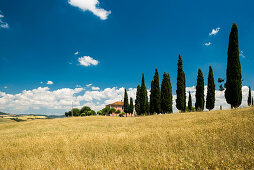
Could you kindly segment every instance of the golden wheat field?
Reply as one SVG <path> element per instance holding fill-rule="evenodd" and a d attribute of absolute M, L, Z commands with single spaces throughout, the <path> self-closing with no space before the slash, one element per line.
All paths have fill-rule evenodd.
<path fill-rule="evenodd" d="M 217 169 L 231 168 L 236 169 L 250 169 L 254 168 L 254 108 L 246 108 L 233 110 L 174 114 L 166 115 L 159 115 L 130 118 L 110 117 L 99 116 L 57 119 L 39 120 L 34 120 L 23 122 L 18 122 L 0 121 L 0 169 Z"/>

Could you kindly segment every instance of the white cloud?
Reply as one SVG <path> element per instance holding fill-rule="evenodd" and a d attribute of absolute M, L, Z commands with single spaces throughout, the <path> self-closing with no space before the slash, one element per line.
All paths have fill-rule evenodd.
<path fill-rule="evenodd" d="M 8 29 L 9 28 L 9 24 L 8 23 L 3 21 L 4 17 L 3 13 L 2 15 L 0 10 L 0 28 L 3 28 Z"/>
<path fill-rule="evenodd" d="M 43 84 L 42 80 L 40 83 Z"/>
<path fill-rule="evenodd" d="M 203 45 L 207 46 L 210 46 L 211 44 L 211 42 L 206 43 Z"/>
<path fill-rule="evenodd" d="M 241 50 L 239 55 L 243 58 L 247 57 L 245 56 L 243 50 Z"/>
<path fill-rule="evenodd" d="M 48 81 L 47 84 L 50 85 L 55 84 L 51 81 Z"/>
<path fill-rule="evenodd" d="M 92 90 L 101 90 L 99 89 L 101 88 L 97 87 L 92 86 Z"/>
<path fill-rule="evenodd" d="M 92 82 L 91 84 L 87 84 L 86 87 L 89 87 L 93 85 Z"/>
<path fill-rule="evenodd" d="M 208 34 L 211 36 L 215 35 L 220 31 L 220 27 L 219 27 L 215 29 L 211 29 L 213 30 Z"/>
<path fill-rule="evenodd" d="M 20 93 L 16 94 L 9 94 L 0 91 L 0 110 L 5 112 L 12 113 L 32 113 L 41 114 L 45 113 L 50 114 L 64 114 L 64 112 L 70 110 L 72 106 L 72 101 L 74 106 L 80 108 L 85 105 L 89 106 L 93 109 L 97 111 L 101 109 L 106 105 L 114 102 L 123 100 L 124 92 L 124 87 L 119 88 L 115 87 L 111 88 L 107 88 L 102 90 L 86 90 L 83 88 L 76 88 L 72 89 L 68 88 L 64 88 L 52 91 L 51 92 L 49 87 L 41 87 L 31 90 L 25 90 Z M 216 90 L 216 96 L 215 109 L 219 109 L 221 105 L 224 109 L 228 109 L 231 107 L 226 102 L 224 95 L 224 91 L 220 91 Z M 247 86 L 243 86 L 242 90 L 243 98 L 241 107 L 247 106 L 247 99 L 249 90 Z M 191 87 L 186 88 L 187 101 L 188 99 L 188 93 L 190 90 L 192 97 L 193 107 L 195 103 L 195 86 Z M 129 88 L 127 92 L 129 97 L 132 97 L 135 102 L 136 92 L 136 88 Z M 178 112 L 175 106 L 176 95 L 173 95 L 173 102 L 174 112 Z M 207 87 L 205 87 L 205 94 L 206 96 Z M 252 91 L 252 95 L 254 96 L 254 91 Z"/>
<path fill-rule="evenodd" d="M 111 11 L 107 11 L 104 9 L 98 7 L 100 3 L 98 0 L 68 0 L 69 4 L 75 7 L 77 7 L 83 10 L 84 11 L 89 11 L 93 13 L 94 15 L 98 16 L 101 20 L 105 20 L 107 19 L 109 14 L 111 14 Z"/>
<path fill-rule="evenodd" d="M 74 53 L 74 55 L 78 55 L 79 53 L 79 51 L 78 51 Z"/>
<path fill-rule="evenodd" d="M 6 89 L 9 87 L 5 86 L 3 87 Z"/>
<path fill-rule="evenodd" d="M 92 58 L 93 57 L 87 56 L 82 56 L 84 57 L 80 57 L 78 60 L 81 66 L 82 65 L 86 67 L 93 65 L 95 66 L 98 65 L 99 61 Z"/>

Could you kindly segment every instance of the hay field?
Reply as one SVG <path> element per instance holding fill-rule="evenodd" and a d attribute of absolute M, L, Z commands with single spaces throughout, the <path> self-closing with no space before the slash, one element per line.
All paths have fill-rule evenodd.
<path fill-rule="evenodd" d="M 55 119 L 39 120 L 20 122 L 0 123 L 0 169 L 179 169 L 222 169 L 226 168 L 241 169 L 254 169 L 254 108 L 246 108 L 233 110 L 204 112 L 188 113 L 165 115 L 159 115 L 131 118 L 109 117 L 99 117 L 101 116 Z"/>

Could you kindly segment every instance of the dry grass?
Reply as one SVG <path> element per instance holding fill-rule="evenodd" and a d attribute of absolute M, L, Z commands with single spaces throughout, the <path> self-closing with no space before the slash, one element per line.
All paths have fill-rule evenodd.
<path fill-rule="evenodd" d="M 0 169 L 170 169 L 222 169 L 226 168 L 241 169 L 250 169 L 254 168 L 254 108 L 247 108 L 239 110 L 215 111 L 210 112 L 188 113 L 129 118 L 107 117 L 90 117 L 57 119 L 45 120 L 38 120 L 23 122 L 0 123 Z"/>

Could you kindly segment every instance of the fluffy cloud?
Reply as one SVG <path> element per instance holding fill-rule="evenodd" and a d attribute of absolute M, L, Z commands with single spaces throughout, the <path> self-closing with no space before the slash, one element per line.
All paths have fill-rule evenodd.
<path fill-rule="evenodd" d="M 48 81 L 47 84 L 50 85 L 55 84 L 51 81 Z"/>
<path fill-rule="evenodd" d="M 87 56 L 82 56 L 84 57 L 80 57 L 78 60 L 81 66 L 82 65 L 86 67 L 93 65 L 95 66 L 98 65 L 99 61 L 92 58 L 93 57 Z"/>
<path fill-rule="evenodd" d="M 101 88 L 97 87 L 92 86 L 92 90 L 101 90 L 99 89 Z"/>
<path fill-rule="evenodd" d="M 80 54 L 79 53 L 79 51 L 77 51 L 73 54 L 76 55 Z"/>
<path fill-rule="evenodd" d="M 89 11 L 93 13 L 94 15 L 98 16 L 101 20 L 105 20 L 107 19 L 109 14 L 111 14 L 111 11 L 107 11 L 103 9 L 98 7 L 100 3 L 98 0 L 69 0 L 69 4 L 75 7 L 77 7 L 83 10 L 84 11 Z"/>
<path fill-rule="evenodd" d="M 215 35 L 220 31 L 220 27 L 219 27 L 215 29 L 211 29 L 213 30 L 208 34 L 211 36 Z"/>
<path fill-rule="evenodd" d="M 211 42 L 206 43 L 203 45 L 207 46 L 210 46 L 211 44 Z"/>
<path fill-rule="evenodd" d="M 124 87 L 119 88 L 115 87 L 111 88 L 107 88 L 103 90 L 86 90 L 83 88 L 73 88 L 75 89 L 65 88 L 52 91 L 47 87 L 40 87 L 32 90 L 25 90 L 20 93 L 16 94 L 8 94 L 4 92 L 0 92 L 0 110 L 11 113 L 36 113 L 41 114 L 45 113 L 50 114 L 64 114 L 64 112 L 70 110 L 73 102 L 74 107 L 80 108 L 85 105 L 89 106 L 93 109 L 97 111 L 101 109 L 106 105 L 114 102 L 123 100 L 124 92 Z M 224 109 L 228 109 L 231 107 L 226 102 L 224 95 L 224 91 L 220 91 L 216 90 L 216 98 L 215 109 L 219 109 L 221 105 Z M 242 90 L 243 92 L 243 98 L 241 107 L 247 106 L 248 88 L 247 86 L 243 86 Z M 192 96 L 193 106 L 195 102 L 195 86 L 192 87 L 187 87 L 186 92 L 190 92 Z M 127 92 L 129 97 L 132 97 L 135 101 L 136 93 L 136 88 L 129 88 Z M 179 112 L 175 107 L 175 103 L 176 95 L 173 95 L 173 107 L 174 112 Z M 205 87 L 205 95 L 207 90 L 207 87 Z M 254 91 L 252 91 L 252 95 L 254 95 Z M 187 97 L 188 100 L 188 94 Z"/>
<path fill-rule="evenodd" d="M 86 87 L 89 87 L 93 85 L 92 82 L 91 84 L 87 84 Z"/>
<path fill-rule="evenodd" d="M 9 27 L 8 23 L 3 21 L 4 17 L 3 13 L 2 15 L 0 10 L 0 28 L 3 28 L 8 29 Z"/>

